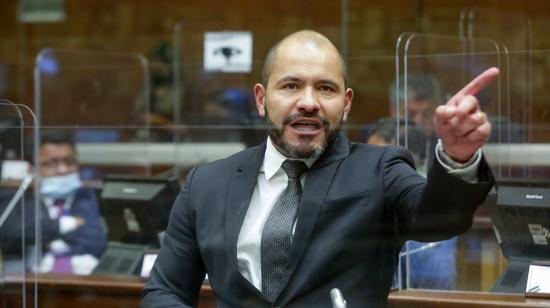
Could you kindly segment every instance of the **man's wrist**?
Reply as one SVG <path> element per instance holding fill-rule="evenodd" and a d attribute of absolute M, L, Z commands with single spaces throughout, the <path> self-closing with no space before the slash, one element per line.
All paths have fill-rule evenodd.
<path fill-rule="evenodd" d="M 78 223 L 76 217 L 72 216 L 61 216 L 59 220 L 59 224 L 60 230 L 59 230 L 61 234 L 65 234 L 73 231 L 77 229 L 78 225 Z"/>
<path fill-rule="evenodd" d="M 475 163 L 478 159 L 481 154 L 481 149 L 478 149 L 471 158 L 467 161 L 462 163 L 455 160 L 447 154 L 444 150 L 442 143 L 442 142 L 439 138 L 436 148 L 437 155 L 438 155 L 442 163 L 454 170 L 459 169 L 463 169 L 467 168 Z"/>

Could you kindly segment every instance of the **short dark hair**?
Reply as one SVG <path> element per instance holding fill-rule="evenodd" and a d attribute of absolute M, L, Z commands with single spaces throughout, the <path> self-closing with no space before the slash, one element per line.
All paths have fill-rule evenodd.
<path fill-rule="evenodd" d="M 440 104 L 443 100 L 443 96 L 440 84 L 434 76 L 429 74 L 418 72 L 408 74 L 407 79 L 407 93 L 410 99 L 417 101 L 426 100 L 434 102 L 434 104 Z M 393 104 L 397 104 L 397 98 L 398 90 L 396 81 L 394 81 L 390 88 L 390 100 Z M 403 100 L 405 96 L 405 89 L 404 84 L 400 84 L 399 95 L 401 100 Z M 404 80 L 403 76 L 400 77 Z"/>
<path fill-rule="evenodd" d="M 41 145 L 48 144 L 46 143 L 61 144 L 68 144 L 72 147 L 74 148 L 74 142 L 71 134 L 64 130 L 54 129 L 56 130 L 46 130 L 41 132 L 40 139 Z"/>
<path fill-rule="evenodd" d="M 41 146 L 47 144 L 68 145 L 75 150 L 75 145 L 71 134 L 65 130 L 57 129 L 45 129 L 40 132 L 40 142 Z M 28 135 L 25 141 L 25 146 L 24 159 L 32 163 L 33 163 L 34 159 L 34 139 L 32 135 Z"/>
<path fill-rule="evenodd" d="M 397 119 L 393 117 L 385 117 L 377 120 L 374 124 L 369 127 L 365 140 L 365 141 L 374 134 L 376 134 L 383 138 L 386 143 L 395 145 L 404 143 L 405 134 L 408 134 L 408 149 L 420 159 L 426 159 L 426 146 L 428 139 L 426 135 L 413 123 L 409 121 L 408 123 L 403 119 L 399 119 L 400 135 L 400 140 L 396 140 L 397 132 Z"/>
<path fill-rule="evenodd" d="M 384 117 L 379 119 L 373 124 L 368 128 L 367 134 L 365 140 L 368 140 L 372 135 L 376 134 L 380 136 L 386 143 L 390 144 L 395 143 L 396 131 L 397 126 L 395 118 L 388 117 Z"/>

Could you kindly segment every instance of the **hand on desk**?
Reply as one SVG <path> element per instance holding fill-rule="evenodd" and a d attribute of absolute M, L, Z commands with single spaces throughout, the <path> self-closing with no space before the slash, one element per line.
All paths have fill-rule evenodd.
<path fill-rule="evenodd" d="M 60 232 L 61 234 L 65 234 L 73 231 L 84 225 L 86 221 L 82 218 L 74 216 L 62 216 L 60 219 L 59 224 Z"/>

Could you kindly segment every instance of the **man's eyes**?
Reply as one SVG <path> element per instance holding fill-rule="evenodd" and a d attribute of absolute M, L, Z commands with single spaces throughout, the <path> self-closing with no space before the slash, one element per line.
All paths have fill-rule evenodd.
<path fill-rule="evenodd" d="M 318 91 L 323 92 L 323 93 L 336 92 L 335 88 L 333 86 L 327 85 L 321 85 L 317 87 Z M 294 83 L 287 83 L 282 86 L 283 89 L 291 90 L 295 90 L 300 89 L 300 86 L 298 84 Z"/>
<path fill-rule="evenodd" d="M 334 88 L 330 86 L 326 85 L 323 85 L 319 87 L 319 90 L 323 92 L 335 92 Z"/>
<path fill-rule="evenodd" d="M 298 89 L 298 85 L 294 83 L 290 83 L 283 85 L 284 90 L 285 89 L 288 89 L 293 90 Z"/>

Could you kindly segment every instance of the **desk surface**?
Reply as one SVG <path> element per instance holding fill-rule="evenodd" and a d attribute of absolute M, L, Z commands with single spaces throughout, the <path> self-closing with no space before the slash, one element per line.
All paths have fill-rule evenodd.
<path fill-rule="evenodd" d="M 145 281 L 137 277 L 113 276 L 102 275 L 78 276 L 59 274 L 41 274 L 36 276 L 36 284 L 38 288 L 38 307 L 78 307 L 88 305 L 95 307 L 101 305 L 102 308 L 117 307 L 137 307 L 139 300 L 139 295 Z M 424 290 L 402 290 L 391 292 L 388 299 L 388 308 L 424 307 L 429 308 L 448 308 L 469 307 L 478 308 L 505 307 L 509 308 L 542 307 L 550 307 L 550 300 L 534 298 L 527 298 L 522 295 L 517 295 L 471 292 Z M 22 307 L 22 287 L 24 283 L 31 291 L 34 284 L 34 275 L 30 274 L 24 276 L 10 276 L 0 277 L 0 307 Z M 214 295 L 210 286 L 205 284 L 201 289 L 199 307 L 204 308 L 215 307 Z M 32 292 L 27 292 L 27 303 L 32 302 Z"/>
<path fill-rule="evenodd" d="M 81 276 L 49 273 L 36 275 L 31 274 L 23 275 L 12 275 L 0 277 L 0 308 L 24 307 L 23 300 L 23 289 L 25 289 L 26 304 L 31 305 L 34 301 L 34 287 L 36 282 L 38 298 L 36 302 L 38 307 L 43 308 L 56 307 L 96 307 L 109 308 L 138 307 L 140 299 L 140 293 L 144 285 L 144 280 L 138 277 L 127 276 L 99 275 Z M 203 285 L 200 292 L 199 308 L 212 308 L 216 306 L 212 290 L 209 285 Z"/>
<path fill-rule="evenodd" d="M 518 308 L 531 307 L 529 308 L 546 307 L 550 307 L 550 300 L 534 298 L 527 298 L 523 295 L 474 292 L 450 291 L 426 290 L 400 290 L 391 292 L 388 299 L 388 306 L 393 308 L 420 307 L 432 308 L 436 307 L 455 308 L 461 307 L 482 308 L 501 307 Z"/>

